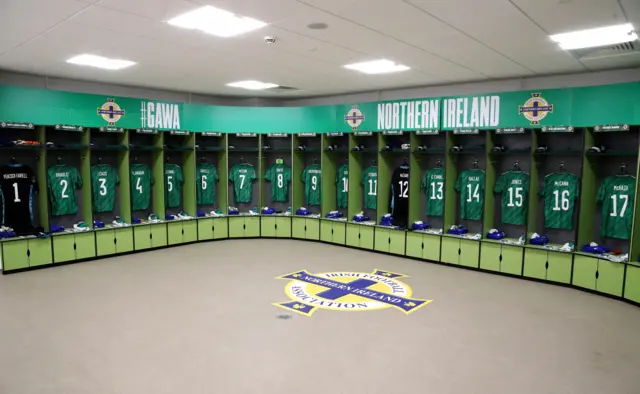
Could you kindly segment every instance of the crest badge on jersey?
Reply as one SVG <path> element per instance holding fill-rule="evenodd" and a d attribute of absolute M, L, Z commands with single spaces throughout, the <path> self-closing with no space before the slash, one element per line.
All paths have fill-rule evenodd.
<path fill-rule="evenodd" d="M 540 93 L 532 93 L 532 97 L 527 100 L 522 106 L 519 106 L 519 114 L 522 114 L 528 121 L 529 119 L 531 125 L 538 125 L 549 113 L 553 113 L 554 105 L 550 104 L 542 97 Z"/>
<path fill-rule="evenodd" d="M 359 110 L 357 105 L 353 105 L 351 110 L 343 117 L 347 123 L 353 130 L 357 130 L 362 123 L 365 119 L 364 114 Z"/>
<path fill-rule="evenodd" d="M 115 101 L 114 99 L 109 98 L 102 106 L 97 109 L 98 115 L 102 117 L 106 121 L 107 121 L 109 126 L 115 125 L 121 118 L 125 116 L 125 110 L 120 107 Z"/>
<path fill-rule="evenodd" d="M 291 300 L 285 302 L 275 303 L 273 305 L 310 317 L 316 310 L 321 309 L 336 311 L 371 311 L 391 308 L 395 308 L 406 314 L 410 314 L 430 303 L 432 300 L 412 298 L 412 288 L 398 279 L 409 277 L 401 274 L 376 269 L 372 273 L 354 272 L 333 272 L 312 274 L 304 270 L 277 277 L 289 281 L 285 288 L 285 292 Z"/>

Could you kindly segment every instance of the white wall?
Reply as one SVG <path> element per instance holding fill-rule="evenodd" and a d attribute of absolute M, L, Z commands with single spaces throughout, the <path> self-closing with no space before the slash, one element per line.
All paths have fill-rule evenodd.
<path fill-rule="evenodd" d="M 161 101 L 179 102 L 210 105 L 249 106 L 281 106 L 281 101 L 259 98 L 218 97 L 184 92 L 177 92 L 155 89 L 107 84 L 103 83 L 40 76 L 2 71 L 0 69 L 0 84 L 11 85 L 83 93 L 138 98 L 144 98 Z"/>
<path fill-rule="evenodd" d="M 449 85 L 435 86 L 365 92 L 361 93 L 291 100 L 284 101 L 283 106 L 333 105 L 331 104 L 366 102 L 402 99 L 407 98 L 419 98 L 490 93 L 509 91 L 528 90 L 601 85 L 640 81 L 640 68 L 553 76 L 498 80 Z M 384 76 L 372 76 L 372 78 L 379 78 Z"/>
<path fill-rule="evenodd" d="M 251 106 L 292 106 L 325 105 L 400 99 L 407 98 L 437 97 L 455 95 L 477 94 L 510 91 L 600 85 L 640 81 L 640 68 L 586 73 L 490 81 L 438 86 L 431 86 L 359 93 L 300 99 L 287 99 L 220 97 L 197 94 L 115 85 L 93 82 L 47 77 L 0 71 L 0 84 L 15 85 L 20 86 L 85 93 L 150 99 L 162 101 L 168 101 L 210 105 Z M 372 78 L 382 78 L 385 76 L 372 76 Z"/>

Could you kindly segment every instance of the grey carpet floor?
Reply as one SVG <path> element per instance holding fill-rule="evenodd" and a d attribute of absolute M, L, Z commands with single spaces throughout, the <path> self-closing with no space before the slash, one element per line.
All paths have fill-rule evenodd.
<path fill-rule="evenodd" d="M 287 240 L 236 240 L 193 245 L 0 277 L 0 393 L 5 394 L 126 394 L 346 393 L 391 394 L 418 393 L 456 394 L 597 394 L 639 394 L 640 384 L 640 309 L 621 302 L 565 288 L 321 244 Z M 287 282 L 273 278 L 302 269 L 312 273 L 335 271 L 371 272 L 375 268 L 411 275 L 403 281 L 413 288 L 413 296 L 434 301 L 409 316 L 393 308 L 358 313 L 319 310 L 310 317 L 293 314 L 286 320 L 276 316 L 290 313 L 271 304 L 288 300 L 283 290 Z"/>

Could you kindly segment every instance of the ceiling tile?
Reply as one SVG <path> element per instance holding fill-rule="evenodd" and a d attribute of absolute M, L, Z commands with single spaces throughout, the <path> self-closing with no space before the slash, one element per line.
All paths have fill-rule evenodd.
<path fill-rule="evenodd" d="M 627 23 L 616 0 L 552 0 L 510 0 L 516 5 L 530 18 L 544 29 L 550 35 L 576 30 L 594 28 L 616 24 Z"/>

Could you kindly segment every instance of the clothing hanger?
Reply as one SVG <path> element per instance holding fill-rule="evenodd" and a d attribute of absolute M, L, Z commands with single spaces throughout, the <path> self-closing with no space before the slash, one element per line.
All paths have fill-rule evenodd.
<path fill-rule="evenodd" d="M 11 164 L 17 164 L 17 160 L 13 155 L 11 158 Z"/>
<path fill-rule="evenodd" d="M 206 163 L 207 161 L 207 160 L 205 157 L 201 157 L 200 161 L 202 162 L 200 163 Z"/>
<path fill-rule="evenodd" d="M 315 156 L 313 163 L 313 164 L 317 164 L 318 160 L 317 156 L 316 158 Z"/>
<path fill-rule="evenodd" d="M 138 157 L 136 156 L 135 155 L 133 160 L 135 164 L 136 163 L 138 162 Z"/>
<path fill-rule="evenodd" d="M 101 164 L 102 161 L 102 157 L 100 155 L 98 158 L 98 164 Z"/>
<path fill-rule="evenodd" d="M 57 159 L 57 163 L 58 165 L 63 164 L 63 160 L 61 156 L 58 156 Z"/>
<path fill-rule="evenodd" d="M 519 171 L 521 171 L 521 169 L 519 165 L 519 161 L 515 161 L 513 165 L 514 170 Z"/>
<path fill-rule="evenodd" d="M 408 166 L 409 164 L 408 158 L 406 156 L 403 161 L 403 165 Z"/>
<path fill-rule="evenodd" d="M 473 167 L 474 169 L 478 169 L 478 160 L 476 159 L 474 159 L 473 163 Z"/>
<path fill-rule="evenodd" d="M 627 163 L 621 163 L 620 170 L 619 174 L 622 175 L 627 175 L 626 164 Z"/>
<path fill-rule="evenodd" d="M 436 167 L 441 168 L 442 168 L 442 164 L 441 160 L 438 159 L 436 162 Z"/>
<path fill-rule="evenodd" d="M 562 161 L 561 163 L 560 161 L 559 170 L 560 172 L 564 172 L 566 171 L 565 167 L 565 163 Z"/>
<path fill-rule="evenodd" d="M 170 159 L 170 156 L 167 155 L 165 158 L 165 163 L 169 163 Z"/>

